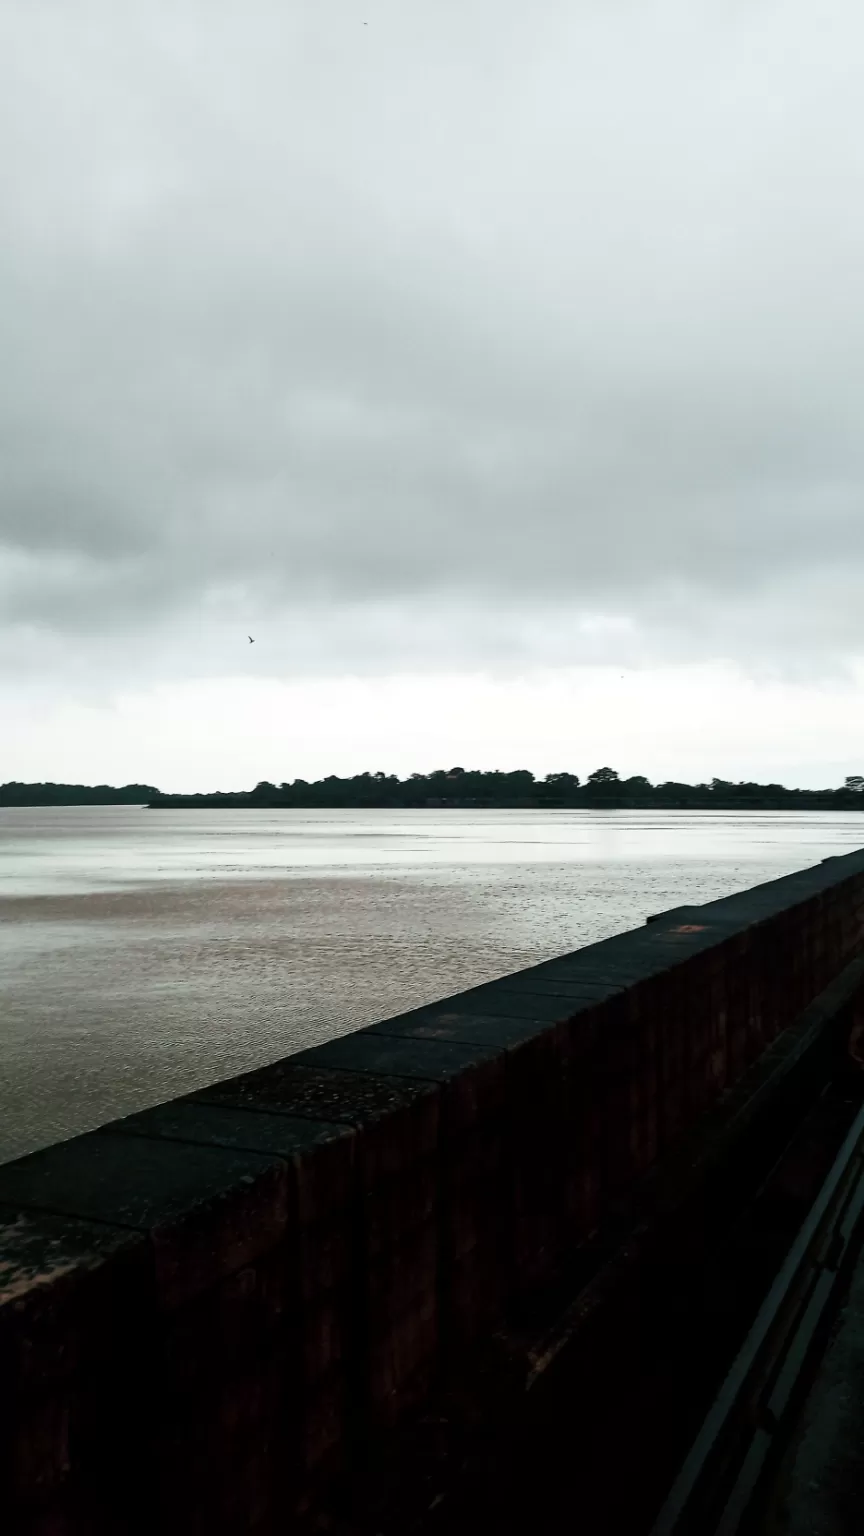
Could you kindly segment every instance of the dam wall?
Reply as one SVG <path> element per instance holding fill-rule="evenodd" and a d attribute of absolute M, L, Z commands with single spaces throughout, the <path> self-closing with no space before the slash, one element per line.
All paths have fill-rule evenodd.
<path fill-rule="evenodd" d="M 558 1285 L 625 1197 L 715 1109 L 782 1035 L 864 950 L 864 852 L 843 856 L 722 900 L 657 915 L 642 927 L 336 1039 L 0 1166 L 0 1529 L 13 1536 L 128 1536 L 134 1533 L 280 1533 L 306 1529 L 329 1490 L 374 1461 L 451 1386 L 486 1368 L 494 1340 Z"/>

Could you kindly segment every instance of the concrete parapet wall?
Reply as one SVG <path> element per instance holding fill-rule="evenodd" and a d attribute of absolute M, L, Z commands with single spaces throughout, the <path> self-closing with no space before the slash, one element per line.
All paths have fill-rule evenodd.
<path fill-rule="evenodd" d="M 286 1532 L 315 1504 L 321 1489 L 411 1420 L 443 1382 L 461 1373 L 518 1305 L 549 1284 L 610 1208 L 696 1121 L 864 946 L 864 853 L 856 853 L 706 906 L 678 909 L 627 933 L 373 1026 L 0 1167 L 0 1527 L 11 1536 L 121 1536 L 125 1533 Z"/>

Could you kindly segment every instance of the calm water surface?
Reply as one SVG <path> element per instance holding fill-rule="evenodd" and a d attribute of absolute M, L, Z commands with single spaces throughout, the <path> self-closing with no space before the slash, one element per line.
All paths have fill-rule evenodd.
<path fill-rule="evenodd" d="M 112 808 L 0 809 L 0 1158 L 8 1157 L 401 1010 L 644 922 L 647 915 L 681 903 L 709 900 L 864 844 L 864 819 L 836 813 L 460 812 L 149 811 Z"/>

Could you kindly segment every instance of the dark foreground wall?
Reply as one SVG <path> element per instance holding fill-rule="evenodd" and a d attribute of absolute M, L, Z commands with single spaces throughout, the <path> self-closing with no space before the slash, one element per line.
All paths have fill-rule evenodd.
<path fill-rule="evenodd" d="M 386 1442 L 443 1383 L 470 1372 L 483 1347 L 518 1303 L 543 1288 L 609 1209 L 864 946 L 864 853 L 856 853 L 722 901 L 665 914 L 647 926 L 331 1042 L 0 1168 L 0 1529 L 29 1536 L 290 1531 L 338 1474 Z"/>

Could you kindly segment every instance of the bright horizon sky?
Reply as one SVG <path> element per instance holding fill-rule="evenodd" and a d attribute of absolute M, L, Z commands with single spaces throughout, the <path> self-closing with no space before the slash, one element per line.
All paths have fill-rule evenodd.
<path fill-rule="evenodd" d="M 858 194 L 864 169 L 863 10 L 851 0 L 639 0 L 363 0 L 44 0 L 5 0 L 0 26 L 0 780 L 144 781 L 186 791 L 375 769 L 404 773 L 453 765 L 589 772 L 602 763 L 657 779 L 747 778 L 823 787 L 864 769 L 864 207 Z"/>
<path fill-rule="evenodd" d="M 759 684 L 721 667 L 679 668 L 641 673 L 600 668 L 550 672 L 522 679 L 462 675 L 328 678 L 292 683 L 261 677 L 216 678 L 70 701 L 30 696 L 5 715 L 18 750 L 5 753 L 6 777 L 27 781 L 146 783 L 174 792 L 249 788 L 261 778 L 281 781 L 380 770 L 401 775 L 438 768 L 530 768 L 538 777 L 565 769 L 583 777 L 602 765 L 660 780 L 708 781 L 714 776 L 808 787 L 836 787 L 864 761 L 864 713 L 855 710 L 861 682 L 814 688 L 784 682 Z M 830 758 L 825 746 L 842 739 L 849 755 Z M 807 732 L 796 729 L 806 713 Z"/>

